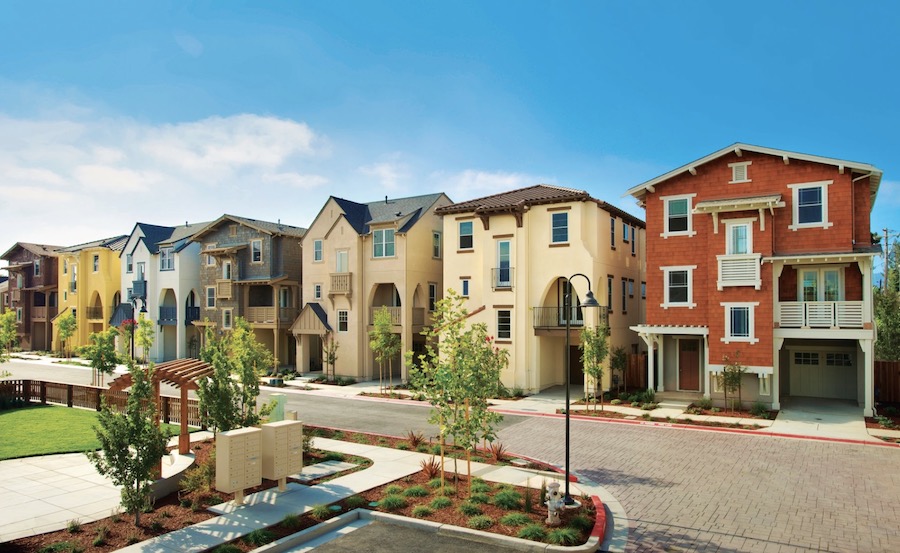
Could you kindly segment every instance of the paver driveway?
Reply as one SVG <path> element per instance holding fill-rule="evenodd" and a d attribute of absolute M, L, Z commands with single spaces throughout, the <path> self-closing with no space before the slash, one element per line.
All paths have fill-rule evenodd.
<path fill-rule="evenodd" d="M 606 487 L 623 504 L 631 523 L 628 551 L 736 551 L 793 552 L 797 551 L 900 552 L 900 448 L 871 446 L 701 431 L 592 422 L 572 421 L 572 470 Z M 500 440 L 513 451 L 558 463 L 564 460 L 564 419 L 532 418 L 500 431 Z"/>

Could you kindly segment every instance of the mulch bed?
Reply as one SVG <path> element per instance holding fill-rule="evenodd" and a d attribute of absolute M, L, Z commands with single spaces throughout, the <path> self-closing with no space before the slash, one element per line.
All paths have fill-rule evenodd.
<path fill-rule="evenodd" d="M 683 426 L 698 426 L 728 428 L 736 428 L 750 430 L 755 430 L 761 428 L 759 425 L 754 425 L 740 424 L 736 422 L 731 423 L 712 421 L 703 421 L 691 419 L 668 419 L 660 417 L 650 417 L 648 412 L 637 416 L 615 411 L 603 410 L 573 410 L 571 410 L 571 415 L 613 419 L 621 419 L 652 422 L 657 422 Z M 559 409 L 556 413 L 561 414 L 565 413 L 564 409 Z M 719 413 L 708 413 L 713 414 L 719 415 Z M 751 416 L 745 418 L 755 418 Z"/>

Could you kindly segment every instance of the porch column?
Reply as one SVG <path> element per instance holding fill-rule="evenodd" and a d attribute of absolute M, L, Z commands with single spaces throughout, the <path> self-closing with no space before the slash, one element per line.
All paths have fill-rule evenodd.
<path fill-rule="evenodd" d="M 704 393 L 704 398 L 710 399 L 710 376 L 711 376 L 709 360 L 709 351 L 708 334 L 703 336 L 704 357 L 703 362 L 703 367 L 704 381 L 702 389 Z"/>
<path fill-rule="evenodd" d="M 863 352 L 864 388 L 864 416 L 870 417 L 874 416 L 874 356 L 873 345 L 874 341 L 871 339 L 859 339 L 860 345 Z"/>
<path fill-rule="evenodd" d="M 656 390 L 654 391 L 660 392 L 665 392 L 664 381 L 665 374 L 664 359 L 665 361 L 664 352 L 664 347 L 665 335 L 657 335 L 657 338 L 659 346 L 659 360 L 658 362 L 660 370 L 660 379 Z"/>
<path fill-rule="evenodd" d="M 273 329 L 273 334 L 274 338 L 273 342 L 274 356 L 274 361 L 273 374 L 277 374 L 280 363 L 280 358 L 279 360 L 280 352 L 279 345 L 280 325 L 278 324 L 277 315 L 276 317 L 275 327 Z M 277 307 L 276 312 L 277 314 Z"/>
<path fill-rule="evenodd" d="M 872 268 L 872 258 L 861 258 L 857 263 L 862 276 L 863 306 L 863 310 L 862 317 L 864 328 L 872 328 L 872 317 L 874 309 L 873 289 L 871 280 Z"/>
<path fill-rule="evenodd" d="M 771 387 L 772 409 L 780 410 L 780 350 L 783 348 L 784 338 L 773 338 L 773 370 Z"/>
<path fill-rule="evenodd" d="M 655 339 L 653 334 L 639 333 L 640 338 L 644 341 L 648 349 L 648 366 L 647 370 L 648 380 L 648 389 L 655 389 L 655 381 L 654 360 L 655 356 L 654 347 Z"/>

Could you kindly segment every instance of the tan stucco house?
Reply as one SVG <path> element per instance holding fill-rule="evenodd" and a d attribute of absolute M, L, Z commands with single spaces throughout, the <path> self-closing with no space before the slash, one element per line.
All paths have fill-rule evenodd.
<path fill-rule="evenodd" d="M 641 341 L 629 327 L 642 321 L 644 297 L 644 222 L 582 190 L 546 185 L 537 185 L 438 208 L 436 212 L 444 217 L 444 285 L 468 298 L 467 309 L 476 313 L 470 319 L 487 325 L 497 344 L 510 350 L 510 364 L 501 376 L 504 386 L 533 392 L 565 383 L 565 356 L 569 354 L 571 383 L 584 383 L 578 335 L 581 327 L 609 321 L 611 346 L 624 346 L 627 352 L 637 352 Z M 575 293 L 569 315 L 570 351 L 565 353 L 565 325 L 564 298 L 570 276 Z M 591 290 L 602 307 L 583 310 L 577 307 L 589 291 L 588 279 L 572 276 L 579 273 L 589 278 Z M 609 389 L 610 378 L 607 370 L 602 388 Z"/>

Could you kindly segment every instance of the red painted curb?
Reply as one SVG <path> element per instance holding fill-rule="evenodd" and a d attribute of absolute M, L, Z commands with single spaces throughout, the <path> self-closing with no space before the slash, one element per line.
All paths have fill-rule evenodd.
<path fill-rule="evenodd" d="M 597 495 L 590 496 L 595 507 L 595 524 L 591 532 L 591 537 L 598 537 L 598 546 L 604 542 L 607 519 L 604 505 Z"/>
<path fill-rule="evenodd" d="M 769 431 L 762 427 L 755 430 L 694 425 L 685 423 L 681 424 L 655 421 L 616 419 L 608 419 L 572 414 L 569 419 L 606 424 L 614 424 L 633 425 L 668 428 L 681 430 L 731 433 L 747 435 L 780 437 L 785 438 L 813 440 L 817 441 L 863 445 L 867 446 L 900 447 L 898 443 L 880 441 L 875 442 L 846 438 L 835 438 L 816 436 L 789 434 Z M 532 412 L 494 409 L 497 413 L 521 416 L 560 418 L 565 418 L 565 414 Z"/>

